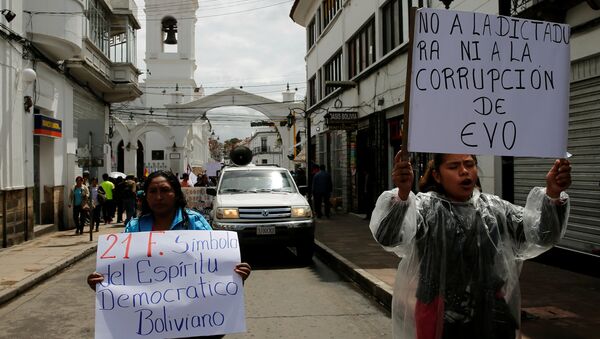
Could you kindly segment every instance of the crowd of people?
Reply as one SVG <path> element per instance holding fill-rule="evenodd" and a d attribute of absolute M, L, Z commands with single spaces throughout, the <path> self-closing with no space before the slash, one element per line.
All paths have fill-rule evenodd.
<path fill-rule="evenodd" d="M 71 187 L 69 197 L 69 208 L 72 208 L 72 213 L 75 224 L 76 235 L 83 234 L 84 225 L 89 222 L 91 228 L 97 232 L 101 223 L 108 224 L 115 222 L 127 225 L 130 220 L 138 215 L 141 210 L 141 203 L 144 196 L 144 184 L 147 177 L 138 179 L 133 175 L 110 177 L 106 172 L 102 176 L 102 181 L 95 177 L 90 178 L 89 171 L 84 171 L 82 176 L 77 176 L 75 184 Z M 185 173 L 181 175 L 180 187 L 208 187 L 215 186 L 215 180 L 206 174 L 199 175 L 196 182 L 192 184 L 189 173 Z"/>
<path fill-rule="evenodd" d="M 108 224 L 114 222 L 127 224 L 136 215 L 137 207 L 138 194 L 143 188 L 143 182 L 145 178 L 138 180 L 135 176 L 131 175 L 113 178 L 106 173 L 102 175 L 102 183 L 95 177 L 90 178 L 89 171 L 84 171 L 82 176 L 77 176 L 74 184 L 70 190 L 69 199 L 69 207 L 73 209 L 73 218 L 75 222 L 76 234 L 83 234 L 84 225 L 89 221 L 90 226 L 93 230 L 98 231 L 101 222 Z"/>

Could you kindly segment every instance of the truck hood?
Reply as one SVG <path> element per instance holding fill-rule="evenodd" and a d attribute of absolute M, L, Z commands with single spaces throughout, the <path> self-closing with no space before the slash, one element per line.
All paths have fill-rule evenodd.
<path fill-rule="evenodd" d="M 225 207 L 263 207 L 268 206 L 272 207 L 279 206 L 302 206 L 308 205 L 307 200 L 301 195 L 297 193 L 286 193 L 283 192 L 279 193 L 249 193 L 227 194 L 221 194 L 216 197 L 217 203 L 212 206 Z"/>

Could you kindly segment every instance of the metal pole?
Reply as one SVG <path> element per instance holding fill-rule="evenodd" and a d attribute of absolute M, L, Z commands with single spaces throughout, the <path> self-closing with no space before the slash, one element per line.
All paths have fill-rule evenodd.
<path fill-rule="evenodd" d="M 89 222 L 89 239 L 91 243 L 93 240 L 93 208 L 91 198 L 91 193 L 89 190 L 89 186 L 88 187 L 89 200 L 88 203 L 89 208 L 88 212 L 84 211 L 87 215 L 86 217 Z M 89 157 L 88 170 L 90 174 L 89 175 L 88 180 L 91 180 L 91 171 L 93 154 L 92 143 L 92 137 L 93 135 L 91 131 L 89 133 Z M 87 183 L 91 186 L 91 181 Z"/>
<path fill-rule="evenodd" d="M 5 248 L 8 246 L 7 241 L 7 228 L 6 207 L 6 196 L 7 191 L 2 191 L 2 223 L 3 243 L 3 248 Z"/>
<path fill-rule="evenodd" d="M 24 228 L 24 240 L 27 241 L 28 241 L 29 236 L 28 227 L 28 188 L 26 184 L 25 186 L 25 204 L 24 223 L 25 223 Z"/>
<path fill-rule="evenodd" d="M 305 111 L 306 123 L 306 132 L 307 136 L 306 149 L 306 160 L 307 166 L 306 164 L 307 186 L 307 195 L 310 205 L 311 203 L 312 193 L 311 170 L 310 166 L 311 156 L 311 119 L 310 114 Z"/>

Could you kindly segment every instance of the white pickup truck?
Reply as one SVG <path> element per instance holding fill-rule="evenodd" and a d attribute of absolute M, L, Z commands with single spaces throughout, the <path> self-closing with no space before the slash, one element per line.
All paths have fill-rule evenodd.
<path fill-rule="evenodd" d="M 241 243 L 274 244 L 295 247 L 299 259 L 306 264 L 311 262 L 314 250 L 314 235 L 315 225 L 311 209 L 305 197 L 301 194 L 290 173 L 287 169 L 274 166 L 258 166 L 250 164 L 241 166 L 232 166 L 223 168 L 217 187 L 208 189 L 207 194 L 215 196 L 211 213 L 213 229 L 236 231 Z"/>

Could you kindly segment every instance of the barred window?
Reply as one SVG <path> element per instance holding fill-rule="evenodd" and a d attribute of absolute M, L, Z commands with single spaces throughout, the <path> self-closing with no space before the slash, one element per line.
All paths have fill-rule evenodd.
<path fill-rule="evenodd" d="M 87 0 L 86 21 L 86 30 L 87 38 L 94 43 L 95 46 L 99 49 L 107 56 L 109 55 L 109 35 L 110 27 L 109 12 L 99 0 Z"/>
<path fill-rule="evenodd" d="M 373 17 L 369 22 L 360 29 L 347 43 L 348 51 L 348 70 L 349 80 L 355 76 L 375 62 L 375 21 Z"/>
<path fill-rule="evenodd" d="M 402 4 L 400 0 L 391 0 L 382 7 L 382 30 L 383 54 L 385 55 L 403 42 L 403 37 Z"/>
<path fill-rule="evenodd" d="M 323 28 L 327 27 L 327 26 L 335 16 L 342 7 L 341 4 L 341 0 L 325 0 L 322 2 L 323 14 Z"/>
<path fill-rule="evenodd" d="M 324 87 L 325 97 L 336 89 L 333 87 L 325 87 L 325 84 L 328 81 L 342 81 L 342 54 L 341 50 L 335 54 L 323 67 L 324 77 L 324 82 L 320 85 Z"/>
<path fill-rule="evenodd" d="M 308 81 L 308 105 L 309 107 L 314 105 L 317 101 L 316 94 L 316 77 L 313 75 Z"/>
<path fill-rule="evenodd" d="M 129 24 L 128 20 L 124 20 L 125 26 L 123 32 L 115 33 L 111 37 L 109 42 L 110 48 L 110 60 L 117 63 L 126 62 L 136 64 L 136 49 L 137 41 L 135 29 Z"/>
<path fill-rule="evenodd" d="M 316 43 L 317 37 L 316 17 L 314 17 L 309 24 L 307 28 L 307 50 L 308 50 Z"/>

